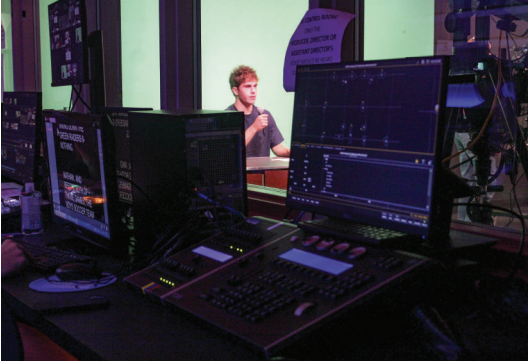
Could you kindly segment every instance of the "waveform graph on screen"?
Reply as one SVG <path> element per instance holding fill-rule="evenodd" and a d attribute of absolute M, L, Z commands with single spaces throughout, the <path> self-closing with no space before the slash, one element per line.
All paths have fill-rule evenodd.
<path fill-rule="evenodd" d="M 433 138 L 417 137 L 418 134 L 433 135 L 432 128 L 436 123 L 437 113 L 436 105 L 439 97 L 438 88 L 434 86 L 440 79 L 438 74 L 431 74 L 426 82 L 426 74 L 422 74 L 414 67 L 390 67 L 382 69 L 378 67 L 369 69 L 359 68 L 351 69 L 345 68 L 331 72 L 315 72 L 301 78 L 297 88 L 304 96 L 295 99 L 294 118 L 300 122 L 293 124 L 293 136 L 303 142 L 311 142 L 323 144 L 386 150 L 422 152 L 433 152 L 435 143 Z"/>

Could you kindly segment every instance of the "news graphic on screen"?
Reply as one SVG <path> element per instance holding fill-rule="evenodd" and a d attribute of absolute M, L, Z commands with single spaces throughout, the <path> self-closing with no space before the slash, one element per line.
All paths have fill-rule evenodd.
<path fill-rule="evenodd" d="M 61 86 L 88 83 L 88 47 L 86 43 L 87 37 L 86 12 L 84 0 L 60 0 L 53 3 L 48 6 L 52 77 L 52 86 Z"/>
<path fill-rule="evenodd" d="M 51 198 L 54 221 L 90 241 L 109 248 L 112 236 L 114 221 L 112 212 L 117 202 L 117 189 L 114 164 L 108 153 L 107 144 L 104 140 L 104 133 L 102 127 L 101 116 L 69 112 L 45 111 L 44 116 L 47 145 L 47 156 L 49 164 L 50 175 Z"/>
<path fill-rule="evenodd" d="M 2 159 L 1 163 L 2 177 L 7 178 L 22 185 L 27 182 L 34 182 L 36 174 L 36 161 L 40 155 L 40 139 L 42 96 L 41 92 L 4 92 L 2 104 L 1 155 Z"/>

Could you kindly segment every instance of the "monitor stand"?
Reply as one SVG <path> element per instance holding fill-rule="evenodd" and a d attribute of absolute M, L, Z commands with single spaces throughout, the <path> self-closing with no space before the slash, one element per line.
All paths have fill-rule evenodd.
<path fill-rule="evenodd" d="M 436 257 L 442 255 L 450 255 L 455 254 L 473 249 L 482 248 L 489 248 L 498 242 L 498 238 L 484 235 L 475 234 L 463 231 L 450 229 L 448 238 L 444 240 L 430 240 L 407 251 L 413 252 L 430 257 Z"/>
<path fill-rule="evenodd" d="M 61 237 L 53 240 L 48 236 L 46 237 L 47 241 L 45 245 L 55 247 L 60 250 L 73 252 L 77 254 L 86 255 L 93 257 L 97 257 L 111 253 L 105 249 L 90 242 L 82 238 L 71 234 L 67 230 Z"/>

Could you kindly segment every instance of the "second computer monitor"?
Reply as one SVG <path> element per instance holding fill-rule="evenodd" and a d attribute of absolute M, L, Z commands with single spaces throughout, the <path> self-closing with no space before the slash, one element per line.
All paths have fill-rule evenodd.
<path fill-rule="evenodd" d="M 4 92 L 2 103 L 1 159 L 2 171 L 2 178 L 22 184 L 29 182 L 34 182 L 38 175 L 38 169 L 40 158 L 40 144 L 42 133 L 41 113 L 42 107 L 42 94 L 39 92 Z"/>
<path fill-rule="evenodd" d="M 128 241 L 121 221 L 117 212 L 118 202 L 113 131 L 109 123 L 99 115 L 54 111 L 43 111 L 47 144 L 46 151 L 50 174 L 50 201 L 52 205 L 52 216 L 55 223 L 65 228 L 78 237 L 107 249 L 120 253 L 125 253 Z"/>
<path fill-rule="evenodd" d="M 447 59 L 442 57 L 423 57 L 402 59 L 302 66 L 297 68 L 287 202 L 288 206 L 332 217 L 374 225 L 424 237 L 448 236 L 452 201 L 451 195 L 443 194 L 444 172 L 441 165 L 448 68 Z"/>

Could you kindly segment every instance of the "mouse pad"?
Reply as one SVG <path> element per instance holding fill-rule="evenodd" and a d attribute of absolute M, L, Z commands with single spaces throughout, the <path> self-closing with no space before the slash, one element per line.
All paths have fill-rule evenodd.
<path fill-rule="evenodd" d="M 42 292 L 60 293 L 86 291 L 105 287 L 114 283 L 117 279 L 115 276 L 104 272 L 100 280 L 84 281 L 60 281 L 58 277 L 55 275 L 45 278 L 38 279 L 30 283 L 29 288 L 35 291 Z"/>

